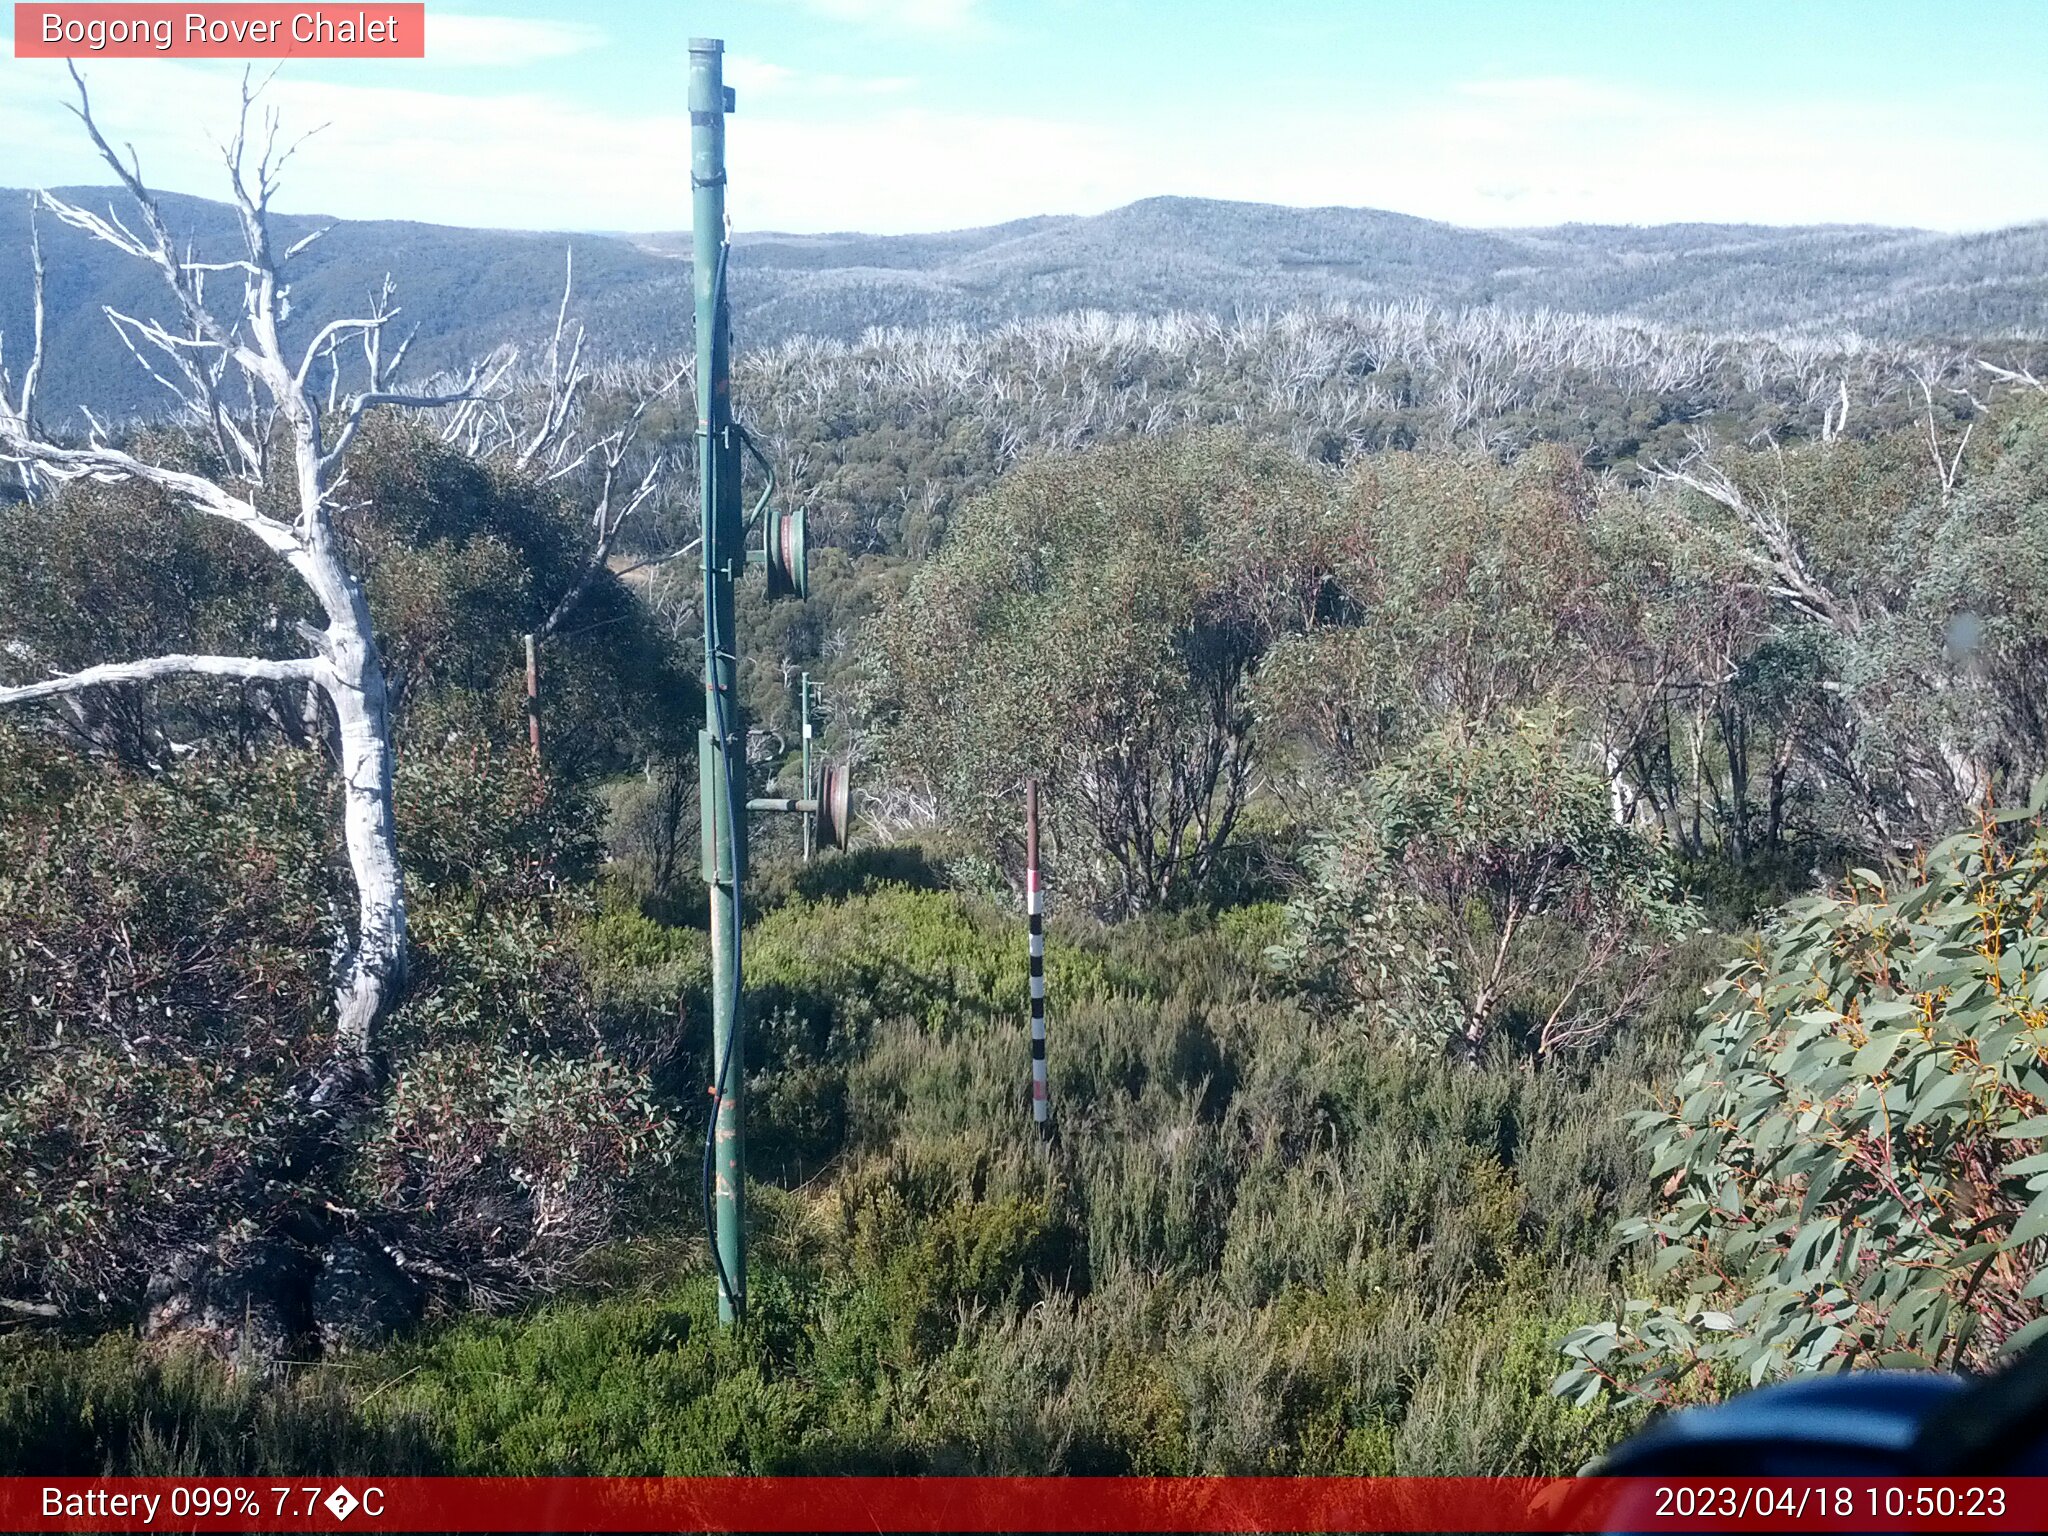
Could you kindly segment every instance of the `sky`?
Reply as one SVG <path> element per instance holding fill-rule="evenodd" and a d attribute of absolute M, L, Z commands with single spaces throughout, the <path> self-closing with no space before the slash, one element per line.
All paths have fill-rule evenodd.
<path fill-rule="evenodd" d="M 288 62 L 266 93 L 290 130 L 320 129 L 294 159 L 276 206 L 285 211 L 527 229 L 646 231 L 688 228 L 686 52 L 690 36 L 723 37 L 739 107 L 729 131 L 730 215 L 739 230 L 926 232 L 1049 213 L 1097 213 L 1153 194 L 1375 207 L 1475 226 L 1664 222 L 1877 223 L 1970 231 L 2048 218 L 2048 4 L 2041 0 L 1709 0 L 830 0 L 428 0 L 425 60 Z M 83 65 L 108 136 L 136 144 L 148 180 L 168 190 L 221 195 L 217 142 L 231 127 L 240 65 L 189 60 L 98 60 Z M 62 63 L 13 59 L 10 6 L 0 18 L 0 186 L 106 181 L 68 113 Z"/>

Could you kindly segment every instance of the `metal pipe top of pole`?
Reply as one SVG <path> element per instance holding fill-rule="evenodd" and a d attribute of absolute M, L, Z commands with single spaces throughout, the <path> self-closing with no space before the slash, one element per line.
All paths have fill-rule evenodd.
<path fill-rule="evenodd" d="M 736 100 L 734 91 L 723 83 L 722 74 L 723 42 L 717 39 L 692 39 L 690 46 L 690 84 L 688 106 L 694 117 L 699 113 L 720 115 L 734 112 Z"/>

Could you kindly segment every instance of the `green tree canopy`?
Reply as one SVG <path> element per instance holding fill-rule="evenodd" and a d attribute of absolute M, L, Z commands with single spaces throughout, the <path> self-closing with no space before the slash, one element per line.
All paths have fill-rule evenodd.
<path fill-rule="evenodd" d="M 1333 552 L 1323 479 L 1293 458 L 1228 434 L 1210 433 L 1121 445 L 1023 466 L 959 514 L 944 546 L 881 625 L 881 647 L 893 713 L 891 750 L 896 766 L 928 785 L 945 814 L 1001 846 L 1015 849 L 1019 785 L 1032 774 L 1044 782 L 1054 879 L 1109 910 L 1125 912 L 1176 899 L 1204 881 L 1244 806 L 1257 759 L 1248 685 L 1275 638 L 1316 621 Z"/>
<path fill-rule="evenodd" d="M 1564 724 L 1554 713 L 1522 716 L 1506 729 L 1453 724 L 1385 763 L 1333 807 L 1329 826 L 1314 840 L 1308 881 L 1290 906 L 1291 936 L 1273 957 L 1326 997 L 1415 1037 L 1477 1056 L 1506 1020 L 1517 1020 L 1538 1054 L 1591 1043 L 1642 1002 L 1658 965 L 1689 923 L 1653 838 L 1614 820 L 1604 776 L 1575 763 Z"/>

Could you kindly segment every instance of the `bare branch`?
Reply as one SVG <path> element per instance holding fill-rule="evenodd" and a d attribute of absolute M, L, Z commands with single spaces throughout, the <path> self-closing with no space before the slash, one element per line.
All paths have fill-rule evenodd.
<path fill-rule="evenodd" d="M 640 509 L 660 488 L 665 478 L 666 456 L 657 456 L 647 469 L 632 494 L 615 513 L 610 506 L 617 461 L 607 465 L 600 497 L 592 516 L 596 537 L 594 549 L 575 581 L 557 603 L 537 632 L 542 639 L 550 636 L 581 599 L 591 583 L 608 562 L 612 543 L 620 527 Z"/>
<path fill-rule="evenodd" d="M 418 333 L 418 326 L 414 325 L 393 354 L 388 365 L 384 365 L 383 374 L 387 377 L 395 377 L 402 371 L 405 359 Z M 395 317 L 399 311 L 394 309 L 388 318 Z"/>
<path fill-rule="evenodd" d="M 565 617 L 572 611 L 609 560 L 612 544 L 620 528 L 657 494 L 666 482 L 670 462 L 665 454 L 656 453 L 627 499 L 615 508 L 614 495 L 623 463 L 652 406 L 675 389 L 685 374 L 679 370 L 641 398 L 627 424 L 589 447 L 574 463 L 581 464 L 595 452 L 601 459 L 603 471 L 591 518 L 595 538 L 593 550 L 575 581 L 554 607 L 537 633 L 544 638 L 554 633 Z"/>
<path fill-rule="evenodd" d="M 103 159 L 139 206 L 149 237 L 147 242 L 110 211 L 106 219 L 43 192 L 40 201 L 63 222 L 135 258 L 155 266 L 168 284 L 194 334 L 232 351 L 239 363 L 253 371 L 267 372 L 267 359 L 239 344 L 204 305 L 203 276 L 209 270 L 240 270 L 254 289 L 264 275 L 261 270 L 264 254 L 252 246 L 248 260 L 228 263 L 201 263 L 182 258 L 158 203 L 142 179 L 132 145 L 125 163 L 103 136 L 93 116 L 87 89 L 74 64 L 66 61 L 80 99 L 71 109 L 80 120 Z"/>
<path fill-rule="evenodd" d="M 1690 453 L 1674 470 L 1654 461 L 1645 467 L 1651 478 L 1687 488 L 1728 510 L 1763 547 L 1764 563 L 1776 579 L 1774 591 L 1842 634 L 1853 634 L 1861 625 L 1854 608 L 1837 598 L 1813 573 L 1781 509 L 1755 504 L 1726 472 L 1713 461 L 1707 441 L 1695 432 Z"/>
<path fill-rule="evenodd" d="M 701 546 L 701 537 L 692 539 L 683 545 L 659 555 L 645 557 L 620 568 L 614 573 L 621 578 L 649 568 L 654 568 L 695 552 Z"/>
<path fill-rule="evenodd" d="M 36 463 L 49 477 L 60 481 L 87 478 L 107 482 L 129 479 L 141 480 L 177 497 L 194 511 L 233 522 L 250 530 L 273 551 L 295 561 L 305 553 L 305 547 L 290 527 L 263 514 L 249 501 L 234 496 L 200 476 L 147 463 L 122 450 L 97 442 L 82 448 L 61 447 L 27 436 L 22 422 L 9 411 L 0 411 L 0 461 Z"/>
<path fill-rule="evenodd" d="M 581 368 L 581 358 L 586 330 L 579 322 L 565 371 L 561 365 L 561 348 L 573 286 L 573 245 L 565 255 L 565 281 L 554 330 L 548 349 L 548 377 L 546 402 L 539 425 L 525 447 L 515 456 L 515 466 L 523 468 L 545 455 L 552 467 L 559 467 L 572 435 L 564 436 L 573 411 L 575 398 L 586 378 Z"/>
<path fill-rule="evenodd" d="M 518 359 L 517 347 L 504 346 L 487 356 L 479 366 L 480 379 L 476 391 L 451 414 L 442 431 L 441 440 L 445 444 L 461 443 L 470 457 L 485 457 L 488 445 L 500 438 L 512 436 L 502 403 L 493 398 L 498 387 Z"/>
<path fill-rule="evenodd" d="M 288 262 L 330 232 L 333 226 L 319 226 L 314 229 L 289 246 L 281 255 L 280 262 Z"/>
<path fill-rule="evenodd" d="M 45 296 L 46 269 L 36 214 L 36 204 L 32 196 L 29 206 L 29 213 L 32 283 L 32 355 L 23 376 L 18 413 L 25 422 L 33 422 L 35 395 L 44 358 L 46 310 Z"/>
<path fill-rule="evenodd" d="M 1997 381 L 2028 387 L 2038 392 L 2048 393 L 2048 385 L 2028 371 L 2024 370 L 2003 368 L 1979 358 L 1977 365 L 1993 376 Z"/>
<path fill-rule="evenodd" d="M 32 432 L 35 418 L 35 398 L 44 358 L 45 332 L 45 265 L 36 215 L 37 199 L 31 194 L 28 206 L 32 291 L 31 350 L 21 383 L 18 401 L 10 406 L 6 399 L 7 374 L 4 364 L 4 351 L 0 351 L 0 416 L 13 416 Z M 38 492 L 38 475 L 34 464 L 22 460 L 17 466 L 24 497 L 33 502 Z"/>
<path fill-rule="evenodd" d="M 358 409 L 365 410 L 383 407 L 395 407 L 417 409 L 430 409 L 463 403 L 475 398 L 474 385 L 466 382 L 460 389 L 436 394 L 414 394 L 399 392 L 386 392 L 368 393 L 355 397 Z"/>
<path fill-rule="evenodd" d="M 1823 442 L 1830 442 L 1845 432 L 1850 412 L 1850 397 L 1846 373 L 1839 382 L 1839 409 L 1832 405 L 1824 409 L 1821 436 Z"/>
<path fill-rule="evenodd" d="M 459 389 L 436 394 L 414 394 L 386 391 L 370 391 L 351 395 L 346 403 L 344 423 L 336 435 L 334 445 L 318 461 L 323 481 L 338 471 L 367 413 L 381 407 L 429 409 L 462 404 L 476 399 L 479 365 Z"/>
<path fill-rule="evenodd" d="M 174 676 L 213 676 L 249 681 L 300 682 L 320 681 L 328 670 L 326 662 L 315 659 L 277 660 L 236 656 L 179 654 L 132 662 L 104 664 L 32 684 L 0 688 L 0 705 L 27 702 L 83 692 L 94 688 L 151 682 Z"/>
<path fill-rule="evenodd" d="M 1931 389 L 1925 375 L 1914 369 L 1912 376 L 1922 392 L 1925 406 L 1925 419 L 1932 461 L 1941 487 L 1941 503 L 1945 508 L 1951 500 L 1965 450 L 1975 425 L 1974 421 L 1967 423 L 1953 455 L 1945 458 L 1938 435 Z"/>
<path fill-rule="evenodd" d="M 325 324 L 307 345 L 294 375 L 295 387 L 302 389 L 306 386 L 315 362 L 336 347 L 349 332 L 358 331 L 367 336 L 381 328 L 393 316 L 389 315 L 376 315 L 368 317 L 336 319 Z"/>

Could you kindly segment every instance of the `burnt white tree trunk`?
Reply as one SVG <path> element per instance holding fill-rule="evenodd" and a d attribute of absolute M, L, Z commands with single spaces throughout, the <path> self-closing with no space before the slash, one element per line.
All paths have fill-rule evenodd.
<path fill-rule="evenodd" d="M 253 167 L 246 167 L 251 96 L 245 81 L 240 126 L 225 155 L 245 250 L 235 260 L 201 261 L 176 242 L 135 164 L 115 154 L 93 121 L 86 89 L 74 70 L 81 121 L 101 155 L 136 202 L 142 229 L 40 193 L 37 202 L 62 222 L 156 269 L 176 302 L 178 326 L 105 310 L 137 362 L 177 394 L 188 422 L 210 441 L 229 471 L 214 479 L 147 461 L 105 441 L 97 426 L 85 444 L 62 444 L 40 429 L 33 388 L 41 364 L 41 258 L 36 251 L 35 347 L 16 400 L 0 373 L 0 460 L 18 465 L 29 494 L 70 479 L 144 482 L 165 491 L 194 514 L 217 517 L 242 527 L 292 569 L 319 604 L 326 626 L 300 628 L 311 654 L 297 659 L 178 655 L 105 665 L 0 691 L 0 705 L 78 693 L 96 687 L 182 675 L 309 683 L 327 698 L 338 726 L 345 847 L 359 898 L 356 925 L 336 988 L 337 1061 L 360 1068 L 374 1047 L 376 1027 L 404 984 L 407 962 L 406 898 L 394 827 L 391 731 L 386 679 L 363 586 L 344 558 L 332 517 L 348 451 L 366 413 L 381 406 L 434 407 L 474 399 L 476 376 L 460 389 L 429 395 L 394 394 L 385 382 L 403 361 L 403 343 L 387 357 L 383 339 L 396 314 L 389 279 L 363 316 L 333 320 L 320 328 L 295 364 L 287 361 L 279 336 L 287 305 L 284 271 L 317 233 L 280 252 L 272 242 L 267 210 L 291 147 L 279 147 L 274 116 L 266 120 Z M 282 480 L 294 505 L 288 521 L 259 508 L 258 494 Z M 238 304 L 215 306 L 207 301 L 207 279 L 242 284 Z M 326 1077 L 314 1100 L 325 1101 L 356 1074 Z M 290 464 L 272 465 L 274 446 L 289 442 Z M 341 392 L 345 375 L 360 386 Z"/>
<path fill-rule="evenodd" d="M 376 1022 L 404 981 L 407 955 L 407 922 L 403 878 L 398 857 L 393 807 L 393 764 L 386 682 L 361 585 L 336 560 L 337 604 L 330 608 L 328 674 L 321 682 L 338 721 L 345 843 L 359 897 L 355 950 L 337 992 L 337 1047 L 345 1055 L 367 1055 Z"/>

